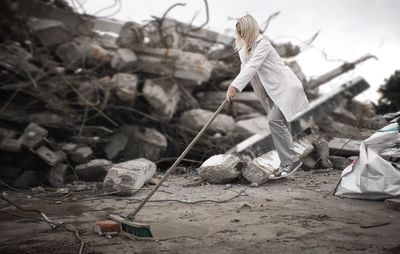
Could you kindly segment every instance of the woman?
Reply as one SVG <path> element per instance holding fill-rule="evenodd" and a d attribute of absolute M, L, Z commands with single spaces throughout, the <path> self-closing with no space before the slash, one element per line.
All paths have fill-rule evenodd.
<path fill-rule="evenodd" d="M 309 104 L 303 88 L 302 84 L 292 71 L 285 65 L 283 61 L 269 42 L 263 35 L 259 34 L 259 28 L 255 19 L 250 14 L 240 18 L 236 24 L 236 46 L 242 63 L 240 72 L 228 88 L 226 95 L 229 102 L 233 99 L 238 91 L 242 91 L 247 84 L 251 81 L 254 91 L 267 113 L 269 125 L 274 144 L 279 156 L 281 163 L 279 169 L 269 178 L 274 179 L 288 176 L 296 171 L 302 164 L 299 157 L 294 150 L 293 140 L 288 123 L 298 113 L 308 108 Z"/>

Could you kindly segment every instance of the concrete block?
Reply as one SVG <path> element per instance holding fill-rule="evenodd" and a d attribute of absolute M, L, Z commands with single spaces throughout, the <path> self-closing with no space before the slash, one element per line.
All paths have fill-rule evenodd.
<path fill-rule="evenodd" d="M 230 182 L 240 176 L 243 169 L 246 165 L 239 157 L 229 154 L 225 155 L 221 154 L 219 155 L 215 155 L 206 160 L 200 167 L 198 170 L 200 177 L 204 180 L 211 183 L 226 183 Z"/>
<path fill-rule="evenodd" d="M 66 158 L 65 154 L 61 151 L 54 151 L 49 148 L 48 147 L 43 145 L 44 146 L 40 146 L 36 151 L 36 154 L 43 160 L 48 164 L 51 166 L 54 166 L 61 162 Z"/>
<path fill-rule="evenodd" d="M 143 95 L 148 102 L 151 106 L 152 110 L 152 114 L 162 119 L 166 120 L 170 120 L 173 116 L 177 108 L 179 101 L 180 97 L 180 93 L 177 85 L 174 81 L 170 80 L 161 80 L 157 81 L 151 80 L 146 80 L 143 89 Z"/>
<path fill-rule="evenodd" d="M 68 177 L 68 165 L 64 164 L 59 164 L 57 165 L 52 167 L 49 171 L 47 177 L 47 179 L 52 186 L 57 187 L 59 188 L 64 186 L 66 184 Z"/>
<path fill-rule="evenodd" d="M 125 102 L 128 102 L 132 104 L 134 103 L 136 98 L 138 94 L 137 89 L 138 79 L 136 75 L 125 73 L 118 73 L 113 76 L 112 80 L 114 83 L 114 88 L 116 92 L 116 96 L 121 100 Z"/>
<path fill-rule="evenodd" d="M 195 131 L 199 131 L 207 122 L 212 116 L 213 112 L 201 109 L 195 109 L 184 112 L 180 117 L 179 122 L 182 126 Z M 232 116 L 224 114 L 219 114 L 214 120 L 209 127 L 208 130 L 209 133 L 219 133 L 226 134 L 230 133 L 234 130 L 235 126 L 235 122 Z"/>
<path fill-rule="evenodd" d="M 56 20 L 42 19 L 36 19 L 30 22 L 30 27 L 34 35 L 39 41 L 43 46 L 49 47 L 61 44 L 68 41 L 72 40 L 72 36 L 70 31 L 66 28 L 62 22 Z"/>
<path fill-rule="evenodd" d="M 106 192 L 110 192 L 119 191 L 117 195 L 131 195 L 138 191 L 142 186 L 152 178 L 156 171 L 156 164 L 146 159 L 140 158 L 141 159 L 132 160 L 122 163 L 114 165 L 108 172 L 103 182 L 104 190 Z"/>
<path fill-rule="evenodd" d="M 359 155 L 359 151 L 360 145 L 362 141 L 358 140 L 352 140 L 345 138 L 333 138 L 329 143 L 329 148 L 330 154 L 338 155 L 347 157 L 350 156 L 357 156 Z"/>
<path fill-rule="evenodd" d="M 93 155 L 93 151 L 90 147 L 84 146 L 85 147 L 80 147 L 78 148 L 69 155 L 71 160 L 72 161 L 78 164 L 82 164 L 88 162 L 92 156 Z"/>
<path fill-rule="evenodd" d="M 22 145 L 29 149 L 33 149 L 37 147 L 42 141 L 48 137 L 48 131 L 45 129 L 34 123 L 30 123 L 25 129 L 23 134 L 22 134 L 20 138 L 21 142 Z"/>
<path fill-rule="evenodd" d="M 119 71 L 128 70 L 132 68 L 133 68 L 137 61 L 137 58 L 135 54 L 131 49 L 125 48 L 120 48 L 115 51 L 111 61 L 111 67 Z"/>
<path fill-rule="evenodd" d="M 78 176 L 80 180 L 89 181 L 103 181 L 108 171 L 113 165 L 113 163 L 107 160 L 103 159 L 95 159 L 87 163 L 79 165 L 75 167 L 75 171 Z"/>

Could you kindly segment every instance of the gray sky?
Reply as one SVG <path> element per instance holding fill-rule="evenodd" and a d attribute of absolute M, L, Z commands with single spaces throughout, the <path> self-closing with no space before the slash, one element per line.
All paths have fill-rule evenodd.
<path fill-rule="evenodd" d="M 340 62 L 326 61 L 321 51 L 325 51 L 330 59 L 342 59 L 351 61 L 367 53 L 375 54 L 380 60 L 370 60 L 362 64 L 354 71 L 341 77 L 325 86 L 325 90 L 352 77 L 359 75 L 364 77 L 373 87 L 357 99 L 375 101 L 378 97 L 376 90 L 383 82 L 384 78 L 388 78 L 396 69 L 400 69 L 399 59 L 400 53 L 400 1 L 394 0 L 257 0 L 209 0 L 210 20 L 207 27 L 218 32 L 233 33 L 234 22 L 227 17 L 238 17 L 248 14 L 253 15 L 261 25 L 273 12 L 281 11 L 280 15 L 271 22 L 266 34 L 275 41 L 280 42 L 290 41 L 296 44 L 308 39 L 317 31 L 322 31 L 311 48 L 301 54 L 297 59 L 307 77 L 317 76 L 339 65 Z M 172 0 L 121 0 L 122 5 L 120 9 L 116 6 L 96 14 L 100 16 L 107 16 L 116 12 L 113 18 L 124 20 L 131 20 L 139 22 L 150 19 L 151 15 L 161 16 L 168 7 L 178 1 Z M 187 4 L 183 7 L 177 7 L 170 12 L 169 16 L 189 23 L 196 14 L 195 24 L 201 24 L 205 19 L 204 3 L 200 0 L 180 1 Z M 94 14 L 105 7 L 112 5 L 115 0 L 80 0 L 86 12 L 90 14 Z"/>

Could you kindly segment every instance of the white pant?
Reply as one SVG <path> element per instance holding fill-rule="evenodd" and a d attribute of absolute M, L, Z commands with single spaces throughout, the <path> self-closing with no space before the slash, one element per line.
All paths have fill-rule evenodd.
<path fill-rule="evenodd" d="M 275 148 L 278 154 L 281 161 L 281 166 L 285 166 L 293 163 L 299 160 L 299 156 L 295 153 L 292 135 L 291 134 L 290 127 L 280 109 L 270 100 L 270 111 L 268 115 L 268 121 Z"/>

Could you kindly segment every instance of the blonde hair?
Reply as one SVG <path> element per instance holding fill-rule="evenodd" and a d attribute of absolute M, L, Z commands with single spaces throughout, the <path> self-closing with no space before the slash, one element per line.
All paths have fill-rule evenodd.
<path fill-rule="evenodd" d="M 247 15 L 238 19 L 237 23 L 236 24 L 236 32 L 235 49 L 238 51 L 244 48 L 245 50 L 246 55 L 250 55 L 253 45 L 259 34 L 259 27 L 257 21 L 251 15 Z"/>

